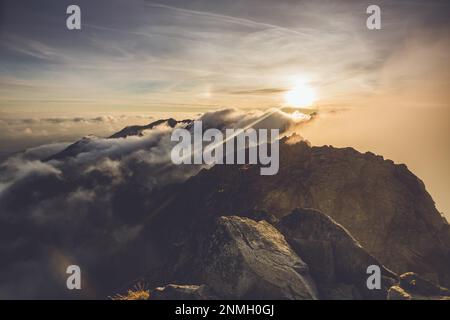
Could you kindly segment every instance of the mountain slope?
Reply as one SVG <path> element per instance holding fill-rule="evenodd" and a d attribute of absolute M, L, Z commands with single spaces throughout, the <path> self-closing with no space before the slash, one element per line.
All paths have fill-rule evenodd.
<path fill-rule="evenodd" d="M 258 166 L 218 165 L 209 170 L 204 170 L 180 186 L 171 189 L 162 206 L 149 212 L 149 225 L 157 227 L 151 231 L 170 247 L 165 248 L 179 255 L 182 246 L 173 247 L 169 244 L 181 242 L 192 232 L 204 232 L 209 218 L 230 214 L 244 216 L 264 211 L 280 218 L 297 208 L 314 208 L 328 215 L 348 230 L 362 245 L 367 251 L 389 268 L 399 274 L 412 271 L 448 287 L 450 283 L 450 232 L 448 223 L 436 209 L 422 182 L 403 165 L 396 165 L 392 162 L 370 153 L 362 154 L 350 148 L 339 149 L 330 147 L 309 147 L 306 143 L 290 144 L 283 142 L 280 148 L 280 170 L 276 176 L 260 176 Z"/>

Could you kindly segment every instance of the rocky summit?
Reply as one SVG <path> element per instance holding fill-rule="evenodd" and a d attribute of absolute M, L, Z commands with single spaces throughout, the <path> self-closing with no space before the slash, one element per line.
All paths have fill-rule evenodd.
<path fill-rule="evenodd" d="M 167 189 L 163 206 L 156 207 L 148 225 L 156 233 L 165 230 L 158 241 L 166 240 L 165 245 L 173 245 L 171 252 L 181 255 L 183 250 L 191 250 L 184 246 L 196 246 L 195 241 L 184 241 L 191 234 L 201 234 L 210 228 L 211 218 L 229 215 L 234 215 L 266 220 L 272 222 L 281 219 L 280 228 L 286 232 L 292 245 L 299 247 L 299 239 L 290 236 L 295 227 L 295 218 L 287 217 L 295 208 L 310 208 L 321 212 L 327 219 L 298 219 L 310 226 L 301 228 L 302 232 L 314 232 L 316 227 L 325 232 L 317 241 L 333 244 L 338 261 L 346 259 L 364 248 L 368 255 L 364 259 L 368 261 L 373 257 L 388 269 L 397 274 L 415 272 L 432 281 L 448 287 L 450 283 L 450 230 L 448 222 L 437 210 L 423 183 L 403 165 L 398 165 L 371 153 L 360 153 L 351 148 L 311 147 L 304 142 L 290 144 L 285 141 L 280 145 L 280 170 L 277 175 L 265 177 L 259 175 L 258 166 L 218 165 L 208 170 L 204 170 L 184 183 Z M 353 251 L 340 250 L 339 244 L 334 243 L 338 233 L 346 239 L 346 243 Z M 335 222 L 346 230 L 335 227 Z M 328 230 L 322 223 L 329 224 Z"/>

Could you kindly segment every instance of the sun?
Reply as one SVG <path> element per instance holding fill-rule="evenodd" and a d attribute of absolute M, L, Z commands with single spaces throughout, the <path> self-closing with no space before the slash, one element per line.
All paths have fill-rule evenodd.
<path fill-rule="evenodd" d="M 307 84 L 298 84 L 286 93 L 284 97 L 285 102 L 288 106 L 298 108 L 304 108 L 313 105 L 316 100 L 316 94 L 314 89 Z"/>

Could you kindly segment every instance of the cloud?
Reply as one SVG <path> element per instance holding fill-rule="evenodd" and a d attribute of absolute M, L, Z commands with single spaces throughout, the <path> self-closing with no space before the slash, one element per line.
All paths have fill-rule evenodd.
<path fill-rule="evenodd" d="M 224 3 L 205 1 L 169 1 L 162 4 L 133 0 L 124 5 L 122 1 L 81 1 L 80 6 L 91 14 L 83 20 L 83 37 L 68 33 L 60 25 L 59 14 L 65 9 L 63 4 L 46 0 L 45 11 L 36 5 L 26 7 L 9 0 L 4 9 L 8 17 L 3 24 L 4 36 L 0 45 L 2 71 L 0 94 L 2 105 L 13 108 L 48 110 L 63 103 L 85 110 L 95 106 L 114 108 L 149 106 L 149 100 L 157 107 L 183 103 L 192 107 L 201 104 L 218 106 L 233 105 L 246 108 L 279 105 L 283 88 L 291 88 L 296 76 L 304 76 L 314 83 L 324 104 L 336 97 L 349 100 L 356 94 L 366 94 L 377 88 L 380 70 L 387 59 L 416 30 L 428 29 L 444 38 L 449 27 L 444 0 L 420 5 L 421 10 L 417 10 L 417 1 L 383 2 L 383 32 L 370 32 L 365 26 L 367 2 L 343 1 L 332 3 L 328 1 L 285 1 L 281 3 L 265 0 L 250 0 L 230 6 Z"/>
<path fill-rule="evenodd" d="M 19 124 L 32 124 L 45 123 L 51 124 L 74 123 L 78 123 L 83 122 L 87 123 L 116 122 L 126 117 L 125 115 L 120 116 L 102 115 L 103 116 L 89 117 L 84 117 L 80 116 L 74 117 L 63 117 L 41 118 L 12 118 L 1 119 L 2 122 L 10 125 Z"/>
<path fill-rule="evenodd" d="M 9 113 L 2 113 L 0 116 L 0 144 L 1 148 L 0 161 L 6 155 L 26 149 L 34 146 L 52 144 L 56 141 L 71 141 L 82 137 L 87 134 L 92 134 L 100 136 L 108 136 L 111 131 L 116 131 L 130 124 L 144 124 L 151 121 L 152 115 L 136 114 L 131 113 L 127 115 L 119 114 L 78 115 L 61 117 L 56 116 L 52 117 L 38 117 L 25 114 L 21 117 L 15 114 Z"/>
<path fill-rule="evenodd" d="M 232 94 L 239 95 L 269 95 L 281 93 L 285 92 L 289 89 L 283 88 L 262 88 L 262 89 L 242 90 L 231 91 L 230 93 Z"/>

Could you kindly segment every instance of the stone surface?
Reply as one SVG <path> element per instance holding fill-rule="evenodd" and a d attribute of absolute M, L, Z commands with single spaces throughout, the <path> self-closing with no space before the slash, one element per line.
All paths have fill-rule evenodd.
<path fill-rule="evenodd" d="M 419 275 L 412 272 L 401 274 L 400 279 L 400 286 L 409 292 L 420 295 L 427 296 L 450 296 L 450 291 L 445 288 L 435 284 L 423 278 Z"/>
<path fill-rule="evenodd" d="M 317 295 L 315 285 L 309 274 L 309 268 L 293 251 L 280 233 L 275 228 L 265 221 L 257 222 L 247 218 L 232 216 L 228 217 L 220 217 L 204 256 L 204 281 L 220 296 L 226 299 L 316 299 Z"/>
<path fill-rule="evenodd" d="M 450 300 L 450 291 L 445 288 L 435 284 L 423 278 L 419 275 L 413 272 L 409 272 L 401 275 L 399 284 L 390 288 L 389 290 L 388 299 L 391 300 Z"/>
<path fill-rule="evenodd" d="M 393 286 L 388 290 L 388 294 L 387 299 L 390 300 L 410 300 L 412 299 L 411 295 L 399 286 L 395 285 L 397 286 Z"/>
<path fill-rule="evenodd" d="M 278 229 L 282 232 L 293 249 L 308 265 L 321 293 L 321 298 L 328 299 L 385 299 L 387 295 L 387 290 L 396 282 L 397 276 L 386 268 L 376 259 L 372 256 L 341 226 L 332 219 L 319 211 L 311 209 L 295 209 L 292 213 L 282 218 L 277 225 Z M 376 265 L 380 267 L 382 278 L 382 290 L 368 290 L 366 283 L 368 277 L 367 268 L 371 265 Z"/>

